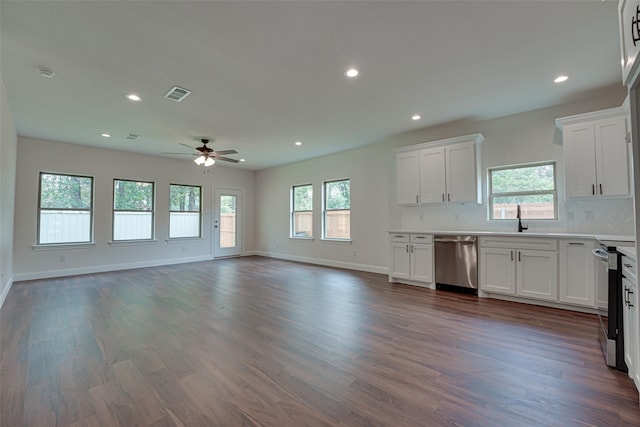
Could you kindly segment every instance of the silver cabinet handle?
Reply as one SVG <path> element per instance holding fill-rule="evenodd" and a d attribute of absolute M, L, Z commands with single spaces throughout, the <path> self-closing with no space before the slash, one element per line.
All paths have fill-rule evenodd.
<path fill-rule="evenodd" d="M 414 253 L 414 246 L 412 245 L 410 245 L 411 249 L 411 253 Z"/>
<path fill-rule="evenodd" d="M 595 195 L 595 184 L 592 184 L 592 195 Z"/>
<path fill-rule="evenodd" d="M 443 192 L 442 194 L 442 200 L 444 203 L 445 200 L 445 196 Z"/>
<path fill-rule="evenodd" d="M 449 201 L 451 200 L 450 193 L 447 193 L 448 202 Z"/>
<path fill-rule="evenodd" d="M 630 264 L 626 264 L 625 262 L 624 266 L 628 268 L 631 268 L 633 266 Z"/>
<path fill-rule="evenodd" d="M 521 262 L 521 253 L 522 252 L 518 251 L 518 261 Z"/>
<path fill-rule="evenodd" d="M 603 193 L 602 186 L 601 182 L 599 185 L 600 192 L 601 196 Z"/>
<path fill-rule="evenodd" d="M 511 257 L 511 261 L 514 261 L 514 254 L 512 249 L 510 252 Z"/>
<path fill-rule="evenodd" d="M 409 245 L 406 245 L 406 253 L 409 253 Z"/>
<path fill-rule="evenodd" d="M 584 243 L 580 242 L 569 242 L 568 244 L 572 246 L 584 246 Z"/>

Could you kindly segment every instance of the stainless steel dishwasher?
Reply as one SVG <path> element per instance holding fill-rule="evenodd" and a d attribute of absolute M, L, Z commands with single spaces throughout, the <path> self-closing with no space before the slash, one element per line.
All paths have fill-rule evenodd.
<path fill-rule="evenodd" d="M 477 246 L 477 236 L 458 236 L 435 236 L 434 240 L 435 244 L 435 280 L 437 285 L 445 285 L 476 289 L 478 288 L 478 280 L 477 265 L 478 261 Z"/>

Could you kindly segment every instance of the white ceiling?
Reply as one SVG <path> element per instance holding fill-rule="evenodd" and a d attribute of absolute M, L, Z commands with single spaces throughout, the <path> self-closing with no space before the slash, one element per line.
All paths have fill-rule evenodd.
<path fill-rule="evenodd" d="M 256 170 L 375 143 L 399 133 L 461 119 L 484 120 L 580 99 L 596 89 L 621 83 L 616 2 L 588 1 L 226 1 L 1 1 L 0 6 L 1 70 L 19 135 L 143 153 L 189 152 L 177 143 L 195 144 L 199 137 L 212 137 L 214 149 L 236 149 L 246 161 L 236 166 Z M 175 84 L 194 92 L 180 104 L 163 96 Z M 357 66 L 362 74 L 351 81 L 342 75 L 348 66 Z M 57 73 L 53 79 L 41 77 L 35 68 L 46 65 Z M 560 73 L 570 74 L 570 80 L 560 86 L 552 81 Z M 144 99 L 134 104 L 124 97 L 134 91 Z M 141 135 L 135 142 L 125 139 L 130 132 Z M 416 112 L 424 117 L 418 122 L 410 120 Z M 109 140 L 99 136 L 105 131 L 113 135 Z"/>

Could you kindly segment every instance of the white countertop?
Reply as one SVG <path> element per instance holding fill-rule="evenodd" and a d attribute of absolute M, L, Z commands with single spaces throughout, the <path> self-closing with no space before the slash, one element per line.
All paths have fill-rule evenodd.
<path fill-rule="evenodd" d="M 616 248 L 617 252 L 621 253 L 627 256 L 636 260 L 636 248 L 634 247 L 620 247 Z"/>
<path fill-rule="evenodd" d="M 388 233 L 417 233 L 437 235 L 461 235 L 484 236 L 499 236 L 522 237 L 560 238 L 583 239 L 604 241 L 621 242 L 628 243 L 628 247 L 635 244 L 635 236 L 631 235 L 601 235 L 574 233 L 531 232 L 525 231 L 520 233 L 516 232 L 497 231 L 451 230 L 446 231 L 438 230 L 396 229 L 390 229 Z"/>

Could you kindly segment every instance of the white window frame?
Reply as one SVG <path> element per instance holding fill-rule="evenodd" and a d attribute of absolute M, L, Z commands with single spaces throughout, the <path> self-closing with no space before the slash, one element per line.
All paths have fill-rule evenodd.
<path fill-rule="evenodd" d="M 512 220 L 515 218 L 494 218 L 494 214 L 493 204 L 494 198 L 501 197 L 521 196 L 542 195 L 553 195 L 554 214 L 554 218 L 541 218 L 537 219 L 525 218 L 521 219 L 531 221 L 554 221 L 558 219 L 557 170 L 556 161 L 544 161 L 538 162 L 503 166 L 488 168 L 488 216 L 489 220 L 501 221 L 508 220 Z M 517 192 L 493 193 L 492 172 L 497 171 L 517 169 L 528 168 L 548 165 L 552 166 L 553 170 L 553 176 L 554 186 L 553 190 L 542 190 Z"/>
<path fill-rule="evenodd" d="M 323 182 L 322 189 L 322 240 L 328 241 L 347 242 L 351 242 L 351 215 L 352 211 L 351 206 L 351 191 L 349 191 L 349 237 L 347 238 L 328 237 L 326 228 L 327 222 L 327 213 L 336 210 L 342 211 L 347 209 L 327 209 L 327 185 L 333 183 L 344 181 L 349 181 L 349 190 L 351 190 L 351 178 L 342 178 L 338 179 L 327 180 Z"/>
<path fill-rule="evenodd" d="M 37 234 L 37 246 L 85 244 L 93 242 L 94 230 L 94 206 L 95 184 L 95 180 L 93 176 L 87 176 L 83 175 L 46 172 L 39 172 L 38 205 Z M 75 177 L 89 179 L 91 180 L 91 187 L 90 208 L 42 208 L 42 179 L 44 175 L 52 175 L 68 177 Z M 59 241 L 42 243 L 41 239 L 42 213 L 49 211 L 85 212 L 90 214 L 88 239 L 80 241 Z"/>
<path fill-rule="evenodd" d="M 112 242 L 151 241 L 155 240 L 155 211 L 156 189 L 155 182 L 148 181 L 114 178 L 113 181 L 112 218 Z M 136 210 L 116 209 L 116 181 L 151 184 L 152 196 L 151 206 L 150 210 Z M 138 239 L 139 238 L 117 239 L 115 237 L 115 217 L 117 212 L 151 212 L 150 237 Z"/>
<path fill-rule="evenodd" d="M 177 239 L 199 238 L 202 237 L 202 186 L 182 184 L 169 184 L 169 229 L 168 234 L 170 240 Z M 194 188 L 198 189 L 198 211 L 180 210 L 171 210 L 171 191 L 172 187 L 181 187 Z M 172 218 L 173 214 L 180 214 L 183 213 L 198 213 L 198 230 L 197 235 L 179 236 L 173 237 L 171 227 Z"/>
<path fill-rule="evenodd" d="M 313 184 L 302 184 L 298 185 L 291 186 L 290 199 L 290 238 L 297 239 L 313 239 Z M 300 212 L 305 213 L 311 213 L 312 217 L 312 221 L 311 236 L 300 236 L 295 234 L 295 227 L 296 223 L 295 218 L 295 214 Z M 301 187 L 311 187 L 312 203 L 312 210 L 297 210 L 295 206 L 295 189 Z"/>

